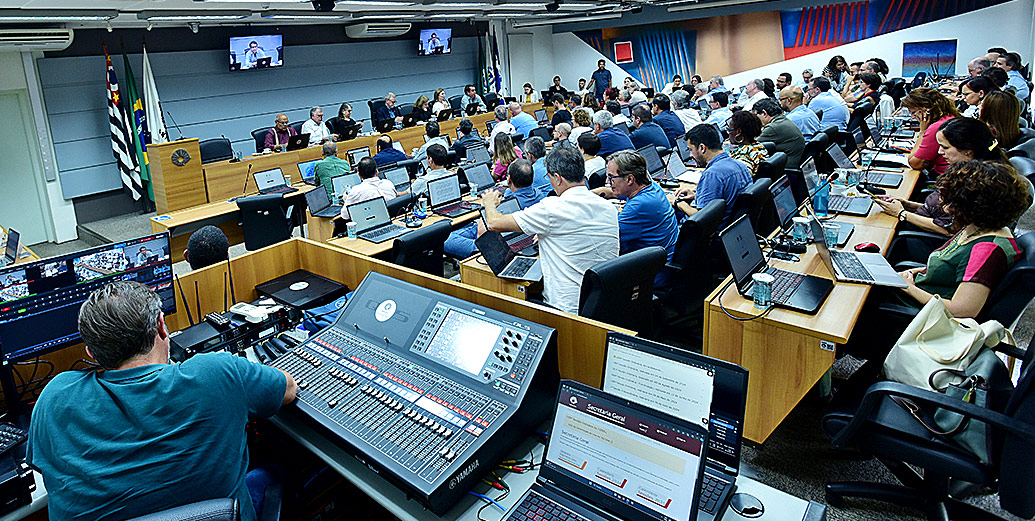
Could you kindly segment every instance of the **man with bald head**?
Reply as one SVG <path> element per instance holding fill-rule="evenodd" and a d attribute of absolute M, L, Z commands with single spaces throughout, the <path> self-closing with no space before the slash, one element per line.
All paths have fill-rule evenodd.
<path fill-rule="evenodd" d="M 972 77 L 980 76 L 982 72 L 992 66 L 992 62 L 984 56 L 980 56 L 970 61 L 967 66 L 969 76 Z"/>
<path fill-rule="evenodd" d="M 520 104 L 516 102 L 512 102 L 509 106 L 511 116 L 510 123 L 514 126 L 515 131 L 523 134 L 527 138 L 532 130 L 538 127 L 538 123 L 534 117 L 526 113 L 524 113 Z"/>
<path fill-rule="evenodd" d="M 279 113 L 275 119 L 275 126 L 268 131 L 264 140 L 264 148 L 275 151 L 281 151 L 285 149 L 291 136 L 297 135 L 297 131 L 293 128 L 289 126 L 289 120 L 287 114 Z"/>
<path fill-rule="evenodd" d="M 800 87 L 794 85 L 783 88 L 780 92 L 779 97 L 780 107 L 787 112 L 786 117 L 789 119 L 798 127 L 806 141 L 812 138 L 821 128 L 821 124 L 815 113 L 804 104 L 804 92 Z"/>

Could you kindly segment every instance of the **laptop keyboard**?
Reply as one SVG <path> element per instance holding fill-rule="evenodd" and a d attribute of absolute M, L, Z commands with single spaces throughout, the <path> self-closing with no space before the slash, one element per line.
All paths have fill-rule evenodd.
<path fill-rule="evenodd" d="M 482 208 L 480 204 L 467 201 L 462 201 L 433 210 L 435 213 L 451 217 Z"/>
<path fill-rule="evenodd" d="M 528 257 L 516 257 L 500 275 L 502 277 L 510 276 L 515 277 L 525 275 L 533 265 L 537 259 Z"/>
<path fill-rule="evenodd" d="M 782 270 L 777 268 L 770 267 L 764 271 L 775 278 L 771 292 L 771 296 L 773 303 L 782 304 L 787 302 L 793 293 L 800 285 L 805 278 L 804 274 Z"/>
<path fill-rule="evenodd" d="M 267 189 L 262 192 L 263 194 L 282 193 L 288 193 L 293 192 L 298 190 L 293 187 L 288 186 L 276 187 L 278 188 Z"/>
<path fill-rule="evenodd" d="M 868 281 L 874 280 L 870 273 L 861 262 L 856 255 L 849 252 L 835 250 L 830 251 L 832 261 L 840 270 L 845 278 Z"/>
<path fill-rule="evenodd" d="M 397 232 L 398 230 L 396 226 L 392 225 L 374 229 L 363 233 L 358 235 L 361 237 L 368 240 L 372 240 L 384 237 Z"/>
<path fill-rule="evenodd" d="M 701 494 L 699 498 L 698 509 L 710 514 L 715 514 L 721 497 L 731 483 L 718 477 L 705 472 L 701 487 Z"/>
<path fill-rule="evenodd" d="M 514 237 L 515 240 L 508 241 L 508 245 L 512 251 L 519 252 L 534 245 L 534 235 L 525 234 Z"/>
<path fill-rule="evenodd" d="M 529 493 L 516 507 L 513 514 L 510 519 L 518 521 L 588 521 L 586 518 L 569 509 L 564 506 L 557 503 L 536 493 Z"/>

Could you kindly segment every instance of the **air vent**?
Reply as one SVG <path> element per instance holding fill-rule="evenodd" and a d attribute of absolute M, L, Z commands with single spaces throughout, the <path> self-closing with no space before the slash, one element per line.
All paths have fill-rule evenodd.
<path fill-rule="evenodd" d="M 0 29 L 0 51 L 57 51 L 66 49 L 72 43 L 74 34 L 72 29 L 62 28 L 58 29 Z"/>
<path fill-rule="evenodd" d="M 367 23 L 347 26 L 346 31 L 347 36 L 351 38 L 377 38 L 401 36 L 409 31 L 411 27 L 411 23 Z"/>

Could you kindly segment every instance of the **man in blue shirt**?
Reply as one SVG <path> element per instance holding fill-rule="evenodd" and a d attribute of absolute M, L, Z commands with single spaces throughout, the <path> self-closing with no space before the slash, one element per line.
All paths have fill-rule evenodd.
<path fill-rule="evenodd" d="M 1000 68 L 1007 72 L 1008 79 L 1007 86 L 1014 88 L 1016 97 L 1023 101 L 1029 97 L 1030 91 L 1027 82 L 1018 70 L 1021 66 L 1021 59 L 1018 53 L 1009 52 L 997 58 L 995 66 Z"/>
<path fill-rule="evenodd" d="M 461 136 L 452 144 L 451 149 L 457 153 L 458 159 L 467 159 L 466 152 L 468 147 L 483 146 L 485 143 L 475 130 L 472 120 L 464 118 L 459 122 L 458 127 Z"/>
<path fill-rule="evenodd" d="M 461 99 L 460 106 L 463 113 L 468 114 L 467 109 L 469 105 L 477 105 L 477 112 L 480 113 L 487 111 L 486 106 L 481 97 L 477 94 L 475 86 L 470 84 L 465 86 L 465 92 Z"/>
<path fill-rule="evenodd" d="M 635 128 L 630 134 L 629 138 L 636 150 L 648 145 L 658 147 L 671 148 L 665 132 L 662 127 L 652 120 L 652 112 L 645 105 L 639 104 L 634 107 L 631 112 L 630 118 Z"/>
<path fill-rule="evenodd" d="M 807 107 L 818 115 L 822 114 L 819 120 L 823 126 L 837 125 L 839 130 L 846 131 L 849 117 L 847 106 L 842 98 L 831 90 L 832 86 L 830 80 L 824 76 L 814 77 L 809 90 L 811 97 Z"/>
<path fill-rule="evenodd" d="M 516 132 L 523 134 L 526 138 L 529 137 L 531 131 L 539 126 L 537 121 L 533 116 L 523 112 L 522 106 L 518 102 L 513 102 L 508 106 L 511 114 L 510 122 L 513 126 Z"/>
<path fill-rule="evenodd" d="M 611 87 L 612 75 L 606 68 L 606 62 L 603 58 L 597 61 L 598 69 L 593 72 L 589 83 L 586 88 L 587 90 L 593 87 L 595 96 L 598 101 L 602 101 L 604 91 Z"/>
<path fill-rule="evenodd" d="M 525 140 L 523 147 L 523 158 L 532 162 L 534 171 L 532 187 L 545 195 L 549 193 L 552 189 L 547 173 L 545 163 L 545 157 L 547 153 L 544 140 L 537 136 Z"/>
<path fill-rule="evenodd" d="M 806 141 L 812 138 L 815 134 L 821 130 L 821 124 L 816 114 L 803 103 L 804 95 L 802 90 L 799 87 L 791 85 L 786 87 L 780 91 L 779 100 L 781 109 L 787 112 L 786 117 L 794 123 L 798 127 Z"/>
<path fill-rule="evenodd" d="M 613 127 L 613 117 L 611 113 L 605 110 L 601 110 L 596 112 L 593 116 L 593 133 L 597 135 L 601 143 L 601 147 L 600 151 L 597 155 L 605 158 L 612 153 L 621 150 L 633 150 L 635 149 L 629 137 L 624 132 Z"/>
<path fill-rule="evenodd" d="M 43 390 L 32 414 L 25 460 L 41 472 L 48 494 L 48 508 L 51 519 L 111 520 L 132 518 L 177 506 L 214 498 L 235 498 L 239 503 L 242 520 L 253 521 L 258 517 L 248 489 L 254 478 L 246 475 L 249 459 L 245 426 L 251 417 L 269 417 L 295 398 L 297 387 L 290 374 L 225 353 L 201 354 L 179 364 L 169 364 L 169 334 L 161 309 L 161 299 L 150 289 L 136 282 L 118 281 L 95 291 L 79 310 L 78 325 L 89 356 L 95 359 L 105 371 L 67 371 L 56 376 Z"/>
<path fill-rule="evenodd" d="M 683 136 L 686 130 L 682 121 L 678 115 L 671 111 L 671 103 L 668 95 L 662 94 L 657 94 L 653 99 L 651 105 L 653 121 L 659 125 L 664 131 L 669 143 L 667 148 L 674 148 L 676 145 L 676 140 Z"/>
<path fill-rule="evenodd" d="M 385 96 L 384 105 L 377 108 L 372 116 L 373 123 L 376 130 L 378 122 L 389 120 L 393 120 L 396 126 L 401 125 L 402 117 L 398 108 L 396 108 L 396 96 L 390 92 Z"/>
<path fill-rule="evenodd" d="M 517 159 L 510 164 L 507 171 L 508 190 L 504 193 L 504 198 L 515 197 L 521 208 L 525 209 L 537 204 L 553 187 L 548 188 L 546 192 L 542 192 L 532 186 L 534 171 L 532 163 L 525 159 Z M 450 233 L 444 244 L 444 253 L 458 259 L 465 259 L 476 252 L 475 239 L 485 232 L 484 223 L 478 219 Z"/>
<path fill-rule="evenodd" d="M 394 148 L 392 143 L 392 138 L 387 134 L 379 137 L 376 142 L 377 154 L 373 157 L 378 167 L 398 162 L 409 158 L 404 153 Z"/>
<path fill-rule="evenodd" d="M 593 191 L 608 198 L 617 198 L 627 201 L 618 216 L 620 249 L 620 255 L 651 246 L 661 246 L 667 251 L 668 259 L 671 260 L 678 237 L 678 226 L 675 213 L 664 192 L 648 175 L 646 161 L 638 152 L 625 150 L 615 153 L 607 161 L 607 177 L 609 186 L 598 188 Z M 667 286 L 669 277 L 667 271 L 662 270 L 655 279 L 655 287 Z"/>
<path fill-rule="evenodd" d="M 710 96 L 708 103 L 712 111 L 708 118 L 704 122 L 715 126 L 716 129 L 723 133 L 728 132 L 728 125 L 729 121 L 732 116 L 732 112 L 728 107 L 728 92 L 713 92 Z"/>
<path fill-rule="evenodd" d="M 702 124 L 691 129 L 686 135 L 687 144 L 697 164 L 706 166 L 696 187 L 677 191 L 673 198 L 673 205 L 687 215 L 692 215 L 715 199 L 723 199 L 727 204 L 720 230 L 730 224 L 730 216 L 737 197 L 752 181 L 751 172 L 745 164 L 732 158 L 722 150 L 722 138 L 712 125 Z"/>

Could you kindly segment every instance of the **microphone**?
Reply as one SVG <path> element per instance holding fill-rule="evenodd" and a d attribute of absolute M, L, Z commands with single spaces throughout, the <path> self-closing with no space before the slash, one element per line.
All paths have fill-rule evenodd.
<path fill-rule="evenodd" d="M 179 139 L 183 139 L 183 135 L 182 131 L 178 125 L 175 121 L 170 111 L 166 111 L 166 113 L 169 117 L 174 126 L 180 134 Z"/>

